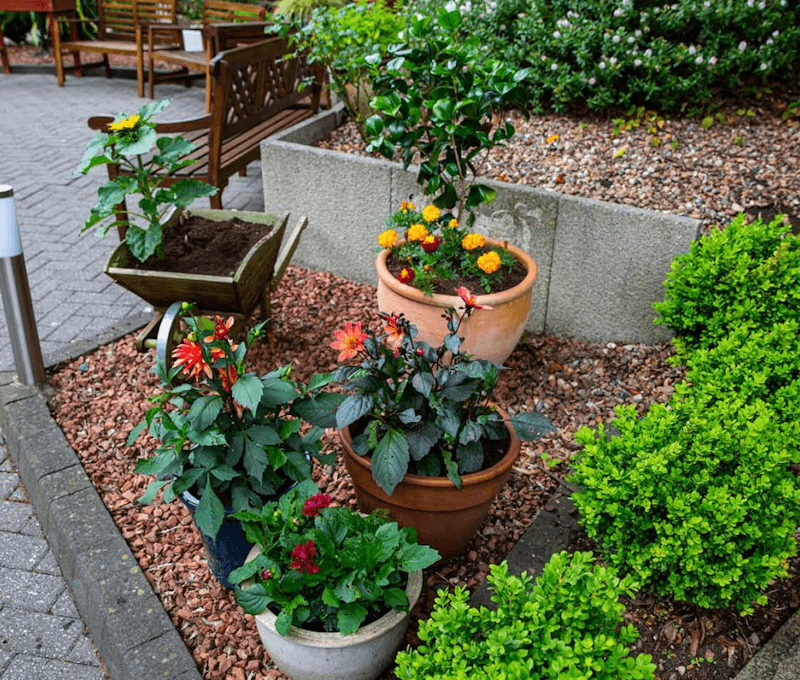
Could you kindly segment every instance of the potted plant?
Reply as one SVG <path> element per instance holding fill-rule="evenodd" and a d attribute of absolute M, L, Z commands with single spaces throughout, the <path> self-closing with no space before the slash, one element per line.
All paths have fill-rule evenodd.
<path fill-rule="evenodd" d="M 491 148 L 501 144 L 515 133 L 511 123 L 500 124 L 498 115 L 504 107 L 515 105 L 526 111 L 522 82 L 528 77 L 529 69 L 515 70 L 492 56 L 478 38 L 461 35 L 461 12 L 449 6 L 438 10 L 436 16 L 409 15 L 407 27 L 388 48 L 385 63 L 377 53 L 366 59 L 372 66 L 370 78 L 376 95 L 370 104 L 380 113 L 366 120 L 365 129 L 371 141 L 367 149 L 390 158 L 401 152 L 406 169 L 412 162 L 419 161 L 418 181 L 424 188 L 424 195 L 435 195 L 427 210 L 447 211 L 442 217 L 444 223 L 472 228 L 475 218 L 474 209 L 495 199 L 496 191 L 476 181 Z M 524 273 L 520 282 L 505 291 L 493 284 L 481 285 L 494 296 L 491 300 L 480 297 L 479 304 L 492 307 L 495 312 L 476 315 L 472 324 L 480 328 L 466 329 L 469 351 L 502 364 L 523 333 L 531 301 L 530 292 L 537 275 L 533 259 L 505 243 L 487 240 L 487 251 L 501 255 L 501 262 L 516 259 Z M 454 298 L 441 297 L 433 290 L 415 287 L 413 281 L 398 279 L 387 267 L 399 249 L 383 251 L 377 260 L 379 309 L 389 314 L 405 313 L 419 328 L 421 338 L 438 345 L 448 330 L 439 318 L 443 309 L 454 304 Z M 484 348 L 472 345 L 490 327 L 497 331 L 489 346 L 495 348 L 492 354 L 484 354 Z M 388 227 L 405 226 L 407 215 L 402 209 L 391 218 Z M 411 266 L 419 277 L 425 261 L 414 261 Z M 423 309 L 429 305 L 435 307 L 426 321 Z M 443 268 L 431 270 L 443 275 Z M 397 266 L 406 264 L 396 257 Z M 508 338 L 501 346 L 495 341 Z M 456 266 L 451 273 L 460 274 Z"/>
<path fill-rule="evenodd" d="M 149 504 L 160 490 L 165 503 L 179 496 L 192 512 L 209 554 L 209 565 L 217 579 L 226 586 L 229 571 L 242 564 L 250 547 L 236 521 L 229 518 L 233 513 L 261 507 L 266 500 L 276 497 L 311 475 L 311 457 L 323 458 L 320 441 L 324 428 L 335 425 L 333 415 L 339 396 L 319 393 L 332 376 L 316 376 L 306 386 L 291 379 L 291 367 L 283 366 L 262 377 L 246 371 L 246 352 L 262 331 L 265 321 L 251 329 L 242 343 L 234 344 L 230 336 L 234 318 L 212 320 L 190 314 L 184 318 L 188 335 L 174 351 L 175 365 L 168 371 L 158 363 L 154 369 L 162 381 L 162 391 L 149 399 L 153 404 L 142 421 L 127 437 L 130 447 L 145 429 L 159 442 L 151 457 L 137 460 L 136 473 L 156 476 L 139 501 Z M 314 426 L 302 434 L 303 421 L 310 421 Z"/>
<path fill-rule="evenodd" d="M 401 312 L 418 326 L 419 339 L 431 344 L 440 344 L 444 327 L 442 317 L 445 310 L 459 303 L 458 297 L 448 293 L 461 287 L 484 290 L 470 318 L 461 325 L 461 332 L 465 340 L 465 351 L 501 365 L 512 352 L 524 332 L 531 303 L 532 289 L 537 277 L 537 267 L 533 258 L 517 247 L 490 239 L 462 227 L 457 218 L 431 204 L 418 212 L 412 202 L 404 201 L 378 238 L 379 252 L 376 264 L 379 279 L 378 304 L 380 310 L 393 313 Z"/>
<path fill-rule="evenodd" d="M 84 156 L 74 174 L 85 174 L 96 165 L 117 164 L 134 174 L 127 176 L 117 175 L 98 189 L 98 200 L 84 226 L 83 232 L 97 225 L 99 235 L 104 237 L 112 227 L 117 227 L 121 242 L 109 259 L 104 271 L 118 283 L 146 300 L 156 308 L 163 308 L 176 301 L 190 301 L 215 312 L 249 314 L 259 302 L 269 303 L 264 290 L 273 283 L 273 276 L 288 217 L 241 211 L 184 209 L 197 198 L 215 194 L 218 190 L 204 182 L 189 179 L 171 180 L 168 174 L 193 162 L 188 157 L 195 147 L 180 136 L 158 138 L 152 118 L 166 107 L 169 100 L 143 105 L 135 115 L 118 114 L 107 132 L 102 132 L 89 142 Z M 200 255 L 202 272 L 184 270 L 165 260 L 165 243 L 171 241 L 181 248 L 187 243 L 202 243 L 209 239 L 194 236 L 195 223 L 220 233 L 224 241 L 235 235 L 245 243 L 241 254 L 235 253 L 233 262 L 218 266 L 219 247 L 212 248 L 209 255 Z M 138 211 L 129 213 L 120 206 L 128 195 L 139 195 Z M 288 259 L 305 224 L 301 222 L 285 251 Z"/>
<path fill-rule="evenodd" d="M 446 310 L 449 333 L 441 346 L 435 348 L 415 338 L 417 329 L 401 315 L 380 315 L 387 324 L 382 336 L 363 330 L 360 324 L 346 324 L 344 330 L 337 331 L 333 348 L 340 350 L 339 361 L 360 356 L 362 364 L 339 367 L 333 377 L 352 393 L 337 407 L 336 420 L 344 451 L 344 462 L 354 482 L 359 509 L 366 512 L 385 507 L 402 526 L 415 526 L 421 542 L 432 546 L 447 560 L 463 550 L 485 518 L 492 501 L 505 484 L 519 452 L 520 439 L 533 440 L 555 429 L 544 415 L 537 413 L 522 413 L 510 416 L 490 401 L 498 379 L 499 365 L 464 354 L 459 327 L 479 305 L 467 289 L 460 289 L 461 308 Z"/>
<path fill-rule="evenodd" d="M 246 564 L 231 574 L 231 581 L 242 585 L 236 588 L 237 601 L 247 613 L 255 615 L 262 644 L 280 669 L 295 680 L 373 680 L 390 664 L 403 640 L 409 620 L 409 613 L 422 591 L 421 569 L 432 565 L 439 557 L 435 550 L 417 543 L 413 530 L 399 527 L 378 514 L 362 515 L 348 508 L 330 507 L 331 497 L 321 493 L 313 482 L 307 480 L 259 511 L 238 513 L 248 537 L 255 544 Z"/>

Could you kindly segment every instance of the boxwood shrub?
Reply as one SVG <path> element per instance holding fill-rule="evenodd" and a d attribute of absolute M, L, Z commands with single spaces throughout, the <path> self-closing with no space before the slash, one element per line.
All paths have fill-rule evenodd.
<path fill-rule="evenodd" d="M 790 0 L 582 0 L 459 0 L 471 32 L 479 36 L 500 57 L 514 67 L 533 66 L 536 72 L 527 83 L 532 110 L 561 109 L 578 102 L 598 111 L 613 105 L 627 107 L 642 105 L 665 112 L 709 100 L 715 87 L 736 88 L 742 84 L 765 83 L 767 78 L 785 78 L 794 72 L 800 53 L 800 5 Z"/>
<path fill-rule="evenodd" d="M 665 300 L 653 305 L 658 315 L 654 323 L 667 325 L 676 335 L 674 343 L 679 355 L 685 359 L 690 352 L 700 348 L 709 348 L 719 343 L 731 330 L 740 326 L 768 329 L 776 322 L 800 319 L 800 241 L 778 217 L 766 225 L 760 220 L 749 223 L 741 213 L 725 229 L 715 228 L 710 234 L 695 241 L 688 252 L 675 258 L 665 281 Z"/>
<path fill-rule="evenodd" d="M 430 618 L 420 623 L 419 634 L 422 644 L 419 648 L 398 653 L 396 675 L 402 680 L 513 680 L 648 680 L 653 678 L 655 667 L 649 655 L 630 656 L 628 647 L 638 636 L 632 625 L 620 626 L 624 609 L 618 597 L 634 592 L 631 578 L 618 578 L 614 569 L 594 565 L 591 553 L 579 551 L 572 555 L 562 552 L 552 556 L 534 585 L 525 573 L 518 577 L 509 575 L 506 563 L 491 565 L 488 580 L 494 592 L 492 599 L 499 606 L 493 611 L 468 606 L 468 592 L 462 588 L 439 594 Z"/>
<path fill-rule="evenodd" d="M 605 427 L 580 429 L 575 440 L 584 445 L 570 479 L 582 488 L 573 496 L 588 536 L 597 541 L 607 561 L 657 594 L 708 608 L 736 605 L 742 612 L 752 611 L 752 602 L 765 603 L 764 589 L 773 580 L 787 575 L 787 560 L 797 552 L 794 534 L 800 521 L 800 485 L 789 465 L 798 461 L 799 424 L 759 397 L 754 381 L 741 389 L 716 389 L 712 382 L 682 384 L 668 406 L 655 403 L 641 419 L 633 406 L 619 407 L 613 425 L 621 434 L 608 439 Z"/>

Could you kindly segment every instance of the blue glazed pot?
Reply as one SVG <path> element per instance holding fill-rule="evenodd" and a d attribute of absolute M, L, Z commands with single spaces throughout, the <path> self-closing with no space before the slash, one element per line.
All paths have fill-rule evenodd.
<path fill-rule="evenodd" d="M 229 516 L 233 513 L 233 508 L 225 508 L 225 518 L 215 539 L 201 532 L 202 541 L 207 553 L 207 562 L 212 573 L 219 583 L 229 590 L 233 590 L 234 586 L 228 581 L 228 577 L 231 572 L 244 564 L 247 555 L 252 546 L 246 539 L 240 521 Z M 180 499 L 191 513 L 193 517 L 199 502 L 189 491 L 185 491 L 180 494 Z"/>

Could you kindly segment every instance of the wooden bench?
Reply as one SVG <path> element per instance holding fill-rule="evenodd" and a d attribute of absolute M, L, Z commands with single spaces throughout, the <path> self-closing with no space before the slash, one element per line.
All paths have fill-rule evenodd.
<path fill-rule="evenodd" d="M 166 185 L 187 177 L 203 181 L 219 188 L 218 194 L 210 197 L 211 208 L 222 208 L 222 193 L 233 173 L 243 174 L 249 163 L 260 158 L 260 142 L 278 132 L 315 115 L 319 109 L 322 77 L 318 66 L 309 66 L 304 58 L 284 58 L 289 50 L 286 39 L 276 37 L 256 44 L 220 52 L 211 62 L 212 92 L 212 113 L 201 117 L 172 123 L 158 123 L 156 133 L 178 134 L 195 144 L 197 148 L 186 157 L 194 162 L 169 176 Z M 95 130 L 107 131 L 114 116 L 97 116 L 89 119 L 88 126 Z M 106 165 L 110 179 L 122 174 L 118 165 Z M 298 92 L 299 83 L 313 77 L 311 85 Z M 126 209 L 123 203 L 117 214 L 122 219 L 126 219 Z"/>
<path fill-rule="evenodd" d="M 188 87 L 195 78 L 205 78 L 206 94 L 206 112 L 210 114 L 211 106 L 210 63 L 212 58 L 221 51 L 267 38 L 263 31 L 272 22 L 264 22 L 265 8 L 252 4 L 219 0 L 204 0 L 202 10 L 203 51 L 187 51 L 184 46 L 178 50 L 148 50 L 148 96 L 153 100 L 155 84 L 166 82 L 185 82 Z M 158 25 L 148 27 L 147 44 L 158 42 L 158 36 L 165 36 L 165 27 Z M 153 65 L 156 60 L 180 66 L 180 70 L 157 73 Z M 220 37 L 209 31 L 216 23 L 231 27 Z M 182 27 L 177 25 L 168 29 L 176 39 L 181 40 Z"/>
<path fill-rule="evenodd" d="M 54 31 L 54 49 L 56 56 L 58 85 L 64 86 L 64 72 L 73 71 L 80 76 L 85 68 L 104 66 L 106 75 L 109 79 L 112 74 L 108 58 L 108 54 L 133 55 L 137 57 L 137 85 L 139 97 L 144 97 L 144 53 L 150 49 L 179 49 L 183 43 L 168 35 L 158 34 L 152 43 L 145 42 L 143 24 L 176 24 L 176 0 L 98 0 L 97 40 L 79 40 L 78 35 L 78 24 L 82 22 L 75 16 L 68 18 L 71 39 L 62 42 L 58 31 Z M 102 60 L 81 64 L 80 52 L 100 53 Z M 73 54 L 73 65 L 68 67 L 63 66 L 63 57 L 69 53 Z"/>

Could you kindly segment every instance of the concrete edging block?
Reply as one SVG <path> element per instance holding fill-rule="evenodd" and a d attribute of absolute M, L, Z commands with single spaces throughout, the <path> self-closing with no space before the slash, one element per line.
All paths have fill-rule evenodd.
<path fill-rule="evenodd" d="M 169 618 L 71 447 L 50 414 L 45 401 L 38 389 L 0 378 L 0 423 L 21 478 L 30 496 L 34 509 L 80 614 L 113 680 L 140 680 L 144 678 L 163 678 L 167 680 L 202 680 L 192 657 Z"/>
<path fill-rule="evenodd" d="M 670 338 L 667 328 L 653 325 L 652 303 L 663 299 L 663 283 L 674 256 L 687 251 L 699 232 L 699 221 L 689 218 L 582 198 L 523 185 L 482 180 L 497 191 L 496 201 L 481 207 L 475 229 L 524 249 L 536 260 L 539 272 L 534 289 L 534 303 L 527 327 L 531 332 L 545 332 L 595 342 L 656 342 Z M 264 141 L 261 148 L 266 212 L 282 211 L 308 216 L 310 222 L 293 260 L 296 264 L 372 285 L 378 283 L 374 268 L 376 236 L 401 201 L 411 196 L 418 205 L 425 202 L 414 166 L 405 171 L 402 164 L 308 146 L 334 127 L 342 113 L 339 105 L 315 118 L 310 134 L 301 133 L 302 123 L 286 133 Z"/>

